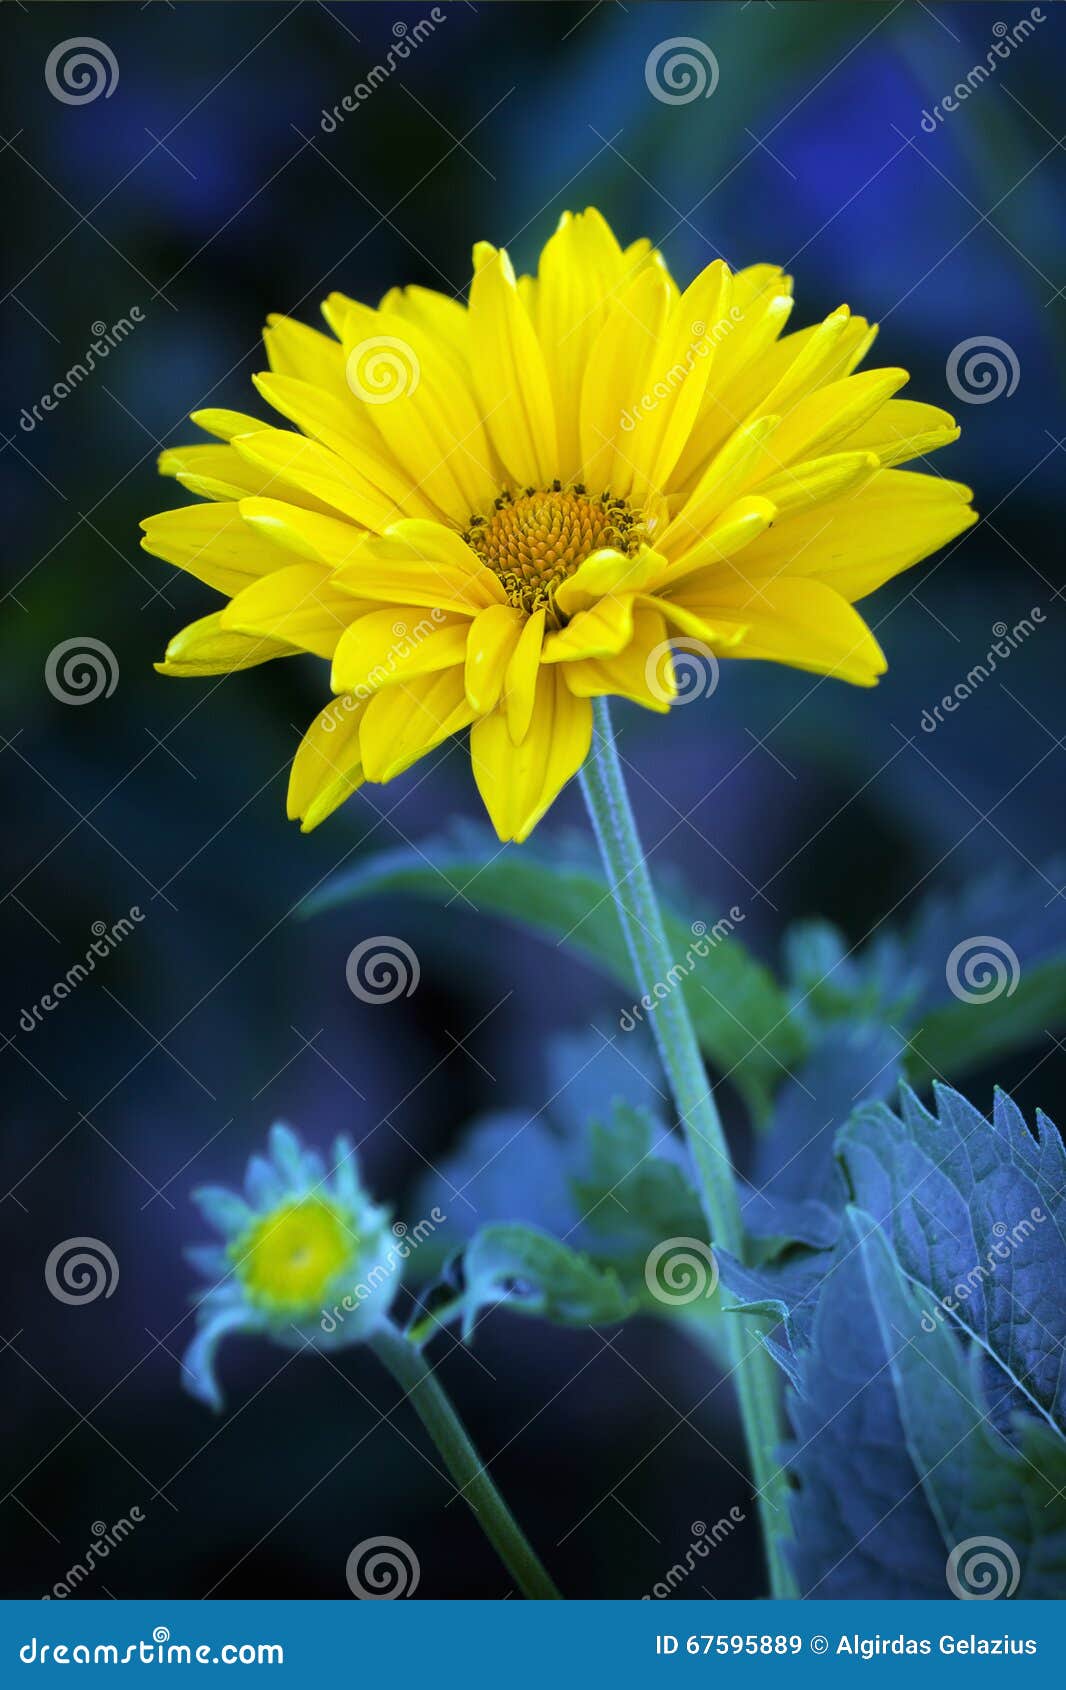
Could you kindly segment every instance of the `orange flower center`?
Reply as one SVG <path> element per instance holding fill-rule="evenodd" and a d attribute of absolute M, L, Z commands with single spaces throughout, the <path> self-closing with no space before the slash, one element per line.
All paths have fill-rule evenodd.
<path fill-rule="evenodd" d="M 474 516 L 463 538 L 500 580 L 511 604 L 529 614 L 546 607 L 550 625 L 564 620 L 554 608 L 554 595 L 560 584 L 575 573 L 582 562 L 598 550 L 609 549 L 633 556 L 646 538 L 639 514 L 632 511 L 625 501 L 606 494 L 591 497 L 580 483 L 565 489 L 558 482 L 549 490 L 526 489 L 516 496 L 506 490 L 496 500 L 490 517 Z"/>

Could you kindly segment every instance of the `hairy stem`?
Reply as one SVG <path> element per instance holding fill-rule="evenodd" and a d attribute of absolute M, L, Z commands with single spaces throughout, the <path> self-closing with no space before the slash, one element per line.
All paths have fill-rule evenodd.
<path fill-rule="evenodd" d="M 656 983 L 670 981 L 672 965 L 658 902 L 639 839 L 614 739 L 607 701 L 596 699 L 594 747 L 581 772 L 581 783 L 640 991 L 657 1002 L 651 1024 L 683 1129 L 691 1150 L 712 1244 L 744 1260 L 746 1238 L 730 1154 L 682 991 L 655 994 Z M 745 1431 L 772 1592 L 777 1598 L 795 1595 L 793 1580 L 780 1546 L 787 1529 L 787 1480 L 774 1455 L 781 1438 L 778 1379 L 774 1365 L 758 1338 L 737 1317 L 726 1321 L 731 1366 Z"/>
<path fill-rule="evenodd" d="M 449 1399 L 418 1346 L 405 1337 L 396 1327 L 388 1323 L 370 1340 L 370 1346 L 405 1393 L 435 1445 L 460 1492 L 525 1597 L 532 1599 L 562 1599 L 558 1591 L 494 1484 Z"/>

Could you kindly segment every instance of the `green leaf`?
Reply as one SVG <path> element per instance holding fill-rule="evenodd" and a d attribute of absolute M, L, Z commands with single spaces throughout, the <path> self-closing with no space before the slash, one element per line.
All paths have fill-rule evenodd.
<path fill-rule="evenodd" d="M 461 901 L 466 910 L 502 916 L 558 945 L 563 943 L 618 984 L 624 994 L 619 1006 L 620 1025 L 627 1031 L 652 1021 L 657 1003 L 637 1004 L 631 965 L 610 890 L 601 866 L 584 842 L 566 841 L 505 848 L 483 829 L 468 829 L 451 839 L 382 854 L 333 880 L 304 904 L 305 912 L 315 914 L 369 898 L 401 893 L 445 904 Z M 732 1079 L 757 1117 L 764 1117 L 777 1082 L 802 1054 L 805 1036 L 789 1019 L 788 1002 L 769 970 L 755 960 L 728 930 L 742 919 L 710 911 L 687 917 L 668 905 L 662 910 L 672 962 L 671 978 L 654 984 L 655 999 L 681 989 L 705 1056 Z"/>
<path fill-rule="evenodd" d="M 477 1233 L 462 1257 L 463 1292 L 450 1308 L 437 1316 L 438 1321 L 461 1315 L 465 1337 L 469 1337 L 482 1310 L 504 1302 L 515 1311 L 567 1326 L 613 1324 L 622 1321 L 635 1311 L 635 1300 L 624 1291 L 617 1275 L 535 1228 L 505 1223 L 489 1225 Z"/>

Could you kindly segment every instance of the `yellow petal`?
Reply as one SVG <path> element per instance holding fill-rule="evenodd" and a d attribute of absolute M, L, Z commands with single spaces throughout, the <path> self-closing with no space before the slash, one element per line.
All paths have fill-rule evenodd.
<path fill-rule="evenodd" d="M 676 689 L 668 659 L 668 630 L 662 611 L 653 604 L 641 604 L 634 610 L 631 642 L 616 655 L 600 658 L 586 658 L 567 663 L 563 671 L 568 686 L 576 697 L 621 696 L 660 713 L 667 712 Z"/>
<path fill-rule="evenodd" d="M 393 511 L 414 515 L 433 514 L 429 500 L 413 484 L 401 465 L 394 459 L 352 395 L 335 396 L 314 385 L 278 375 L 257 375 L 252 379 L 264 398 L 306 435 L 320 443 L 350 468 L 355 485 L 368 488 Z"/>
<path fill-rule="evenodd" d="M 743 623 L 748 630 L 729 651 L 730 656 L 768 659 L 815 672 L 831 674 L 859 685 L 872 685 L 887 666 L 880 647 L 864 621 L 844 598 L 820 581 L 786 576 L 747 579 L 728 569 L 700 579 L 699 587 L 687 582 L 675 600 L 712 629 L 717 621 Z"/>
<path fill-rule="evenodd" d="M 814 505 L 822 505 L 843 495 L 867 481 L 880 470 L 880 462 L 874 453 L 857 451 L 834 454 L 808 462 L 801 462 L 760 482 L 758 491 L 760 496 L 772 502 L 780 518 Z"/>
<path fill-rule="evenodd" d="M 590 353 L 581 393 L 580 440 L 583 480 L 590 485 L 623 495 L 632 485 L 634 472 L 629 453 L 630 436 L 636 431 L 642 398 L 650 398 L 646 376 L 672 305 L 671 281 L 662 267 L 652 264 L 641 268 L 616 299 Z"/>
<path fill-rule="evenodd" d="M 385 535 L 368 537 L 352 561 L 337 571 L 337 584 L 359 596 L 391 603 L 425 606 L 471 616 L 493 604 L 507 602 L 499 578 L 483 564 L 457 533 L 433 522 L 407 521 L 394 524 Z"/>
<path fill-rule="evenodd" d="M 755 467 L 764 457 L 764 448 L 782 419 L 767 414 L 733 431 L 704 469 L 694 487 L 657 543 L 657 549 L 670 558 L 691 544 L 693 537 L 701 534 L 735 496 L 737 491 L 748 483 Z"/>
<path fill-rule="evenodd" d="M 707 387 L 717 343 L 727 328 L 731 278 L 727 266 L 719 260 L 708 266 L 671 309 L 648 362 L 630 388 L 626 414 L 635 420 L 618 450 L 632 473 L 628 479 L 617 465 L 611 485 L 641 504 L 651 492 L 664 489 L 692 430 Z"/>
<path fill-rule="evenodd" d="M 513 270 L 506 253 L 483 244 L 475 252 L 477 267 L 470 291 L 469 318 L 474 375 L 482 413 L 491 438 L 510 475 L 520 485 L 547 487 L 559 474 L 554 410 L 545 362 L 533 325 L 518 294 Z"/>
<path fill-rule="evenodd" d="M 502 706 L 513 742 L 517 744 L 526 734 L 534 707 L 546 617 L 544 609 L 540 609 L 529 617 L 521 631 L 506 671 Z"/>
<path fill-rule="evenodd" d="M 256 434 L 239 437 L 234 444 L 241 456 L 265 471 L 273 484 L 265 483 L 261 492 L 272 491 L 279 497 L 285 498 L 289 489 L 305 492 L 333 511 L 341 513 L 363 527 L 379 532 L 395 521 L 400 513 L 396 504 L 367 476 L 318 442 L 289 431 L 267 429 Z"/>
<path fill-rule="evenodd" d="M 682 513 L 671 528 L 671 558 L 660 570 L 653 583 L 656 590 L 663 590 L 683 576 L 729 558 L 750 545 L 770 527 L 778 513 L 778 506 L 766 497 L 749 495 L 728 506 L 703 534 L 693 530 L 686 535 L 688 527 L 687 512 Z"/>
<path fill-rule="evenodd" d="M 388 609 L 376 609 L 358 618 L 342 633 L 334 656 L 331 683 L 334 690 L 361 696 L 383 687 L 409 681 L 412 677 L 450 668 L 465 661 L 469 622 L 465 617 L 449 616 L 440 611 L 394 606 Z"/>
<path fill-rule="evenodd" d="M 909 400 L 892 400 L 846 440 L 849 449 L 863 449 L 875 452 L 883 466 L 887 468 L 927 454 L 955 441 L 961 432 L 951 414 L 937 407 Z"/>
<path fill-rule="evenodd" d="M 343 350 L 337 341 L 304 324 L 280 314 L 271 314 L 262 335 L 271 369 L 280 375 L 293 377 L 341 396 L 345 393 L 345 363 Z"/>
<path fill-rule="evenodd" d="M 614 290 L 627 275 L 622 251 L 611 229 L 597 210 L 589 209 L 577 215 L 564 212 L 557 229 L 540 254 L 533 317 L 546 367 L 557 421 L 559 445 L 559 473 L 564 481 L 577 481 L 582 473 L 578 424 L 582 384 L 591 349 L 607 318 Z"/>
<path fill-rule="evenodd" d="M 331 657 L 342 634 L 358 611 L 352 596 L 334 588 L 330 570 L 317 563 L 299 563 L 280 569 L 241 590 L 221 614 L 222 627 L 246 633 L 273 637 L 324 658 Z"/>
<path fill-rule="evenodd" d="M 240 434 L 259 431 L 263 426 L 262 420 L 248 414 L 221 408 L 212 407 L 197 410 L 190 414 L 190 420 L 204 431 L 227 443 Z"/>
<path fill-rule="evenodd" d="M 524 624 L 522 614 L 511 604 L 497 604 L 479 612 L 469 627 L 465 664 L 465 684 L 467 697 L 472 709 L 480 715 L 494 708 L 500 699 L 508 666 Z"/>
<path fill-rule="evenodd" d="M 603 598 L 589 608 L 578 612 L 565 627 L 548 635 L 544 643 L 543 658 L 544 663 L 570 662 L 576 659 L 610 657 L 621 651 L 633 636 L 633 594 Z"/>
<path fill-rule="evenodd" d="M 772 573 L 784 570 L 790 575 L 822 579 L 849 601 L 861 598 L 957 536 L 978 519 L 969 505 L 970 488 L 937 477 L 898 470 L 883 470 L 868 483 L 830 507 L 819 507 L 781 522 L 755 542 L 744 561 L 751 572 Z"/>
<path fill-rule="evenodd" d="M 584 761 L 591 745 L 592 709 L 587 699 L 576 697 L 566 685 L 562 669 L 541 668 L 538 676 L 535 705 L 526 736 L 516 748 L 505 720 L 499 711 L 478 719 L 471 731 L 471 760 L 477 785 L 500 840 L 524 840 Z"/>
<path fill-rule="evenodd" d="M 240 591 L 254 579 L 297 560 L 280 547 L 270 545 L 242 520 L 236 502 L 191 506 L 158 514 L 142 522 L 142 548 L 174 565 L 229 596 Z"/>
<path fill-rule="evenodd" d="M 344 320 L 343 337 L 348 356 L 348 380 L 379 446 L 403 471 L 409 487 L 417 488 L 421 500 L 464 527 L 472 513 L 489 505 L 499 490 L 499 476 L 471 383 L 457 368 L 449 352 L 415 324 L 397 315 L 353 304 Z"/>
<path fill-rule="evenodd" d="M 380 302 L 380 310 L 400 317 L 419 328 L 446 352 L 458 370 L 465 373 L 470 367 L 470 334 L 468 309 L 462 301 L 435 290 L 417 286 L 391 289 Z"/>
<path fill-rule="evenodd" d="M 254 497 L 240 501 L 240 516 L 255 533 L 271 543 L 303 558 L 337 569 L 352 561 L 367 538 L 367 531 L 335 516 L 306 510 L 281 500 Z"/>
<path fill-rule="evenodd" d="M 166 449 L 159 457 L 157 467 L 161 475 L 174 478 L 199 497 L 222 501 L 238 500 L 261 489 L 264 479 L 262 472 L 242 459 L 231 446 L 219 444 L 200 444 Z"/>
<path fill-rule="evenodd" d="M 441 672 L 422 676 L 375 693 L 366 706 L 360 736 L 366 778 L 383 783 L 397 776 L 448 737 L 464 729 L 475 716 L 466 698 L 462 666 Z"/>
<path fill-rule="evenodd" d="M 665 560 L 649 547 L 642 547 L 635 555 L 629 556 L 611 548 L 604 548 L 593 553 L 581 563 L 573 575 L 561 583 L 556 593 L 556 606 L 569 617 L 589 608 L 604 595 L 635 592 L 657 578 L 663 568 Z"/>
<path fill-rule="evenodd" d="M 295 655 L 295 647 L 282 641 L 230 632 L 222 627 L 220 612 L 193 622 L 178 632 L 168 643 L 164 661 L 154 666 L 159 673 L 170 676 L 201 677 L 227 673 L 256 666 L 277 657 Z"/>
<path fill-rule="evenodd" d="M 850 438 L 881 411 L 888 401 L 909 379 L 906 371 L 898 367 L 866 372 L 822 385 L 799 400 L 775 435 L 766 463 L 767 472 L 772 473 L 775 465 L 782 467 L 804 460 L 825 456 L 846 444 L 853 449 L 858 444 Z"/>
<path fill-rule="evenodd" d="M 312 723 L 302 739 L 291 768 L 287 804 L 288 819 L 302 821 L 301 832 L 308 832 L 315 828 L 363 783 L 362 758 L 359 741 L 360 727 L 366 704 L 345 695 L 333 700 Z"/>

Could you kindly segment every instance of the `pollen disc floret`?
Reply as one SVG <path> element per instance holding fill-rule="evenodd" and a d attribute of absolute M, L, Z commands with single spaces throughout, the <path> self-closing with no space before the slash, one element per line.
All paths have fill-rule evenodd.
<path fill-rule="evenodd" d="M 315 1196 L 289 1201 L 257 1220 L 228 1247 L 235 1272 L 250 1302 L 279 1313 L 307 1314 L 319 1309 L 333 1279 L 359 1248 L 359 1239 L 335 1203 Z"/>
<path fill-rule="evenodd" d="M 529 615 L 545 607 L 550 626 L 561 626 L 564 619 L 554 603 L 557 587 L 575 573 L 581 563 L 598 550 L 609 549 L 630 557 L 636 554 L 645 538 L 640 516 L 622 499 L 605 493 L 592 497 L 581 483 L 565 488 L 558 482 L 548 489 L 525 488 L 521 493 L 501 492 L 489 517 L 474 516 L 464 538 L 470 547 L 499 578 L 511 604 Z"/>
<path fill-rule="evenodd" d="M 403 1255 L 388 1224 L 388 1211 L 374 1204 L 360 1186 L 352 1143 L 341 1136 L 334 1142 L 330 1166 L 316 1151 L 308 1150 L 288 1127 L 276 1124 L 269 1134 L 269 1157 L 253 1156 L 247 1168 L 243 1195 L 217 1186 L 194 1192 L 194 1200 L 224 1242 L 190 1249 L 187 1256 L 208 1282 L 197 1298 L 196 1332 L 183 1360 L 183 1384 L 195 1395 L 218 1409 L 222 1400 L 215 1373 L 215 1355 L 221 1339 L 233 1331 L 266 1335 L 292 1348 L 311 1343 L 330 1349 L 367 1341 L 385 1320 L 400 1282 Z"/>

